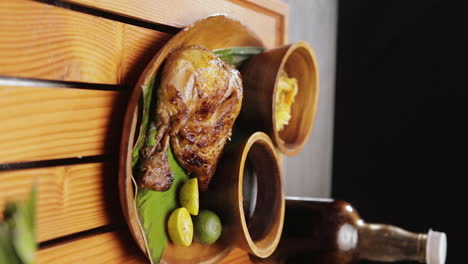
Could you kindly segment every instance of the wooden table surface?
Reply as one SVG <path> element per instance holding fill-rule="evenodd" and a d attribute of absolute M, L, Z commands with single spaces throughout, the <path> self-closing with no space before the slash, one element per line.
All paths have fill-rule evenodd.
<path fill-rule="evenodd" d="M 138 1 L 116 0 L 95 1 L 91 0 L 0 0 L 0 211 L 8 199 L 25 199 L 33 181 L 38 181 L 37 239 L 40 247 L 37 257 L 38 263 L 147 263 L 133 241 L 122 217 L 117 189 L 117 161 L 123 115 L 129 95 L 141 72 L 165 42 L 186 25 L 211 14 L 224 13 L 237 18 L 256 32 L 269 48 L 287 43 L 287 28 L 288 6 L 282 2 L 269 0 L 207 0 L 203 1 L 183 0 L 150 0 Z M 251 263 L 246 253 L 236 248 L 222 263 Z"/>

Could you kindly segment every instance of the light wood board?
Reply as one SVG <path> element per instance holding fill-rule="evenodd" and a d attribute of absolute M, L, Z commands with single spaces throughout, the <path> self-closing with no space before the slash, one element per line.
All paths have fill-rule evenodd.
<path fill-rule="evenodd" d="M 27 0 L 0 1 L 0 67 L 0 75 L 35 78 L 96 83 L 119 84 L 125 83 L 132 85 L 151 58 L 157 51 L 171 36 L 161 32 L 122 23 L 66 9 Z"/>
<path fill-rule="evenodd" d="M 111 164 L 97 163 L 21 170 L 0 172 L 0 211 L 2 211 L 7 200 L 23 200 L 27 198 L 33 184 L 37 183 L 38 193 L 37 213 L 36 217 L 37 225 L 37 241 L 40 242 L 114 223 L 123 223 L 118 202 L 117 183 L 117 178 Z"/>

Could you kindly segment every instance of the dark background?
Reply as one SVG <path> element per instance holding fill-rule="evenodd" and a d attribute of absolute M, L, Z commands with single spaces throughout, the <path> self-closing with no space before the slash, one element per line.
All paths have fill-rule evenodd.
<path fill-rule="evenodd" d="M 465 241 L 468 237 L 466 212 L 468 167 L 467 157 L 468 141 L 468 6 L 465 1 L 429 0 L 422 1 L 410 0 L 405 1 L 343 0 L 339 2 L 339 15 L 335 126 L 332 194 L 334 198 L 346 200 L 353 204 L 366 222 L 376 222 L 393 224 L 414 232 L 427 232 L 429 228 L 448 233 L 448 254 L 446 264 L 467 263 Z"/>

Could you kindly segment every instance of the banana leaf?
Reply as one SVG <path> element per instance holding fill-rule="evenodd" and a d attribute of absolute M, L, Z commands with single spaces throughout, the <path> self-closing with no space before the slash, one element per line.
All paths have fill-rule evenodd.
<path fill-rule="evenodd" d="M 137 208 L 144 231 L 145 231 L 147 243 L 147 250 L 151 259 L 152 263 L 159 263 L 168 241 L 168 235 L 166 230 L 167 216 L 174 210 L 179 207 L 178 202 L 178 191 L 184 182 L 189 179 L 189 177 L 176 161 L 171 150 L 169 149 L 168 154 L 169 164 L 174 176 L 174 180 L 170 189 L 164 192 L 153 191 L 145 188 L 138 188 L 136 199 Z"/>
<path fill-rule="evenodd" d="M 166 231 L 166 226 L 167 216 L 178 207 L 177 198 L 179 186 L 185 182 L 189 177 L 175 159 L 170 146 L 168 152 L 168 159 L 171 170 L 174 176 L 174 180 L 170 189 L 164 192 L 153 191 L 148 189 L 142 188 L 135 184 L 135 204 L 138 212 L 140 227 L 144 235 L 147 253 L 150 259 L 151 263 L 159 263 L 168 241 L 168 235 Z M 154 123 L 150 123 L 150 109 L 155 100 L 152 100 L 153 94 L 155 87 L 155 77 L 148 84 L 142 87 L 142 99 L 143 105 L 141 111 L 141 119 L 139 135 L 132 153 L 132 166 L 135 168 L 139 160 L 139 153 L 141 148 L 146 145 L 154 146 L 157 133 Z M 137 181 L 133 179 L 134 184 Z"/>
<path fill-rule="evenodd" d="M 155 80 L 154 76 L 149 82 L 141 87 L 142 91 L 142 103 L 143 101 L 142 108 L 141 119 L 138 137 L 132 152 L 132 167 L 136 167 L 135 166 L 139 159 L 139 153 L 141 149 L 145 143 L 146 139 L 147 128 L 149 121 L 150 117 L 150 113 L 149 113 Z"/>

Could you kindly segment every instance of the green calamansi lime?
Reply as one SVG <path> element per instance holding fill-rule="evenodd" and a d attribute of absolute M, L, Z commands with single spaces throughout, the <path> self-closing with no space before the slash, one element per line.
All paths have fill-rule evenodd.
<path fill-rule="evenodd" d="M 197 178 L 192 178 L 185 182 L 182 187 L 179 194 L 179 201 L 181 205 L 182 206 L 187 209 L 190 214 L 193 215 L 198 215 L 199 209 L 199 200 L 198 183 Z"/>
<path fill-rule="evenodd" d="M 190 246 L 192 242 L 193 238 L 193 225 L 191 217 L 188 211 L 184 207 L 180 207 L 172 212 L 169 218 L 168 223 L 168 228 L 169 236 L 174 244 L 182 246 Z"/>
<path fill-rule="evenodd" d="M 222 225 L 219 217 L 213 212 L 209 210 L 201 210 L 198 216 L 194 217 L 194 237 L 197 242 L 204 244 L 211 244 L 215 242 L 220 237 L 222 230 Z"/>

